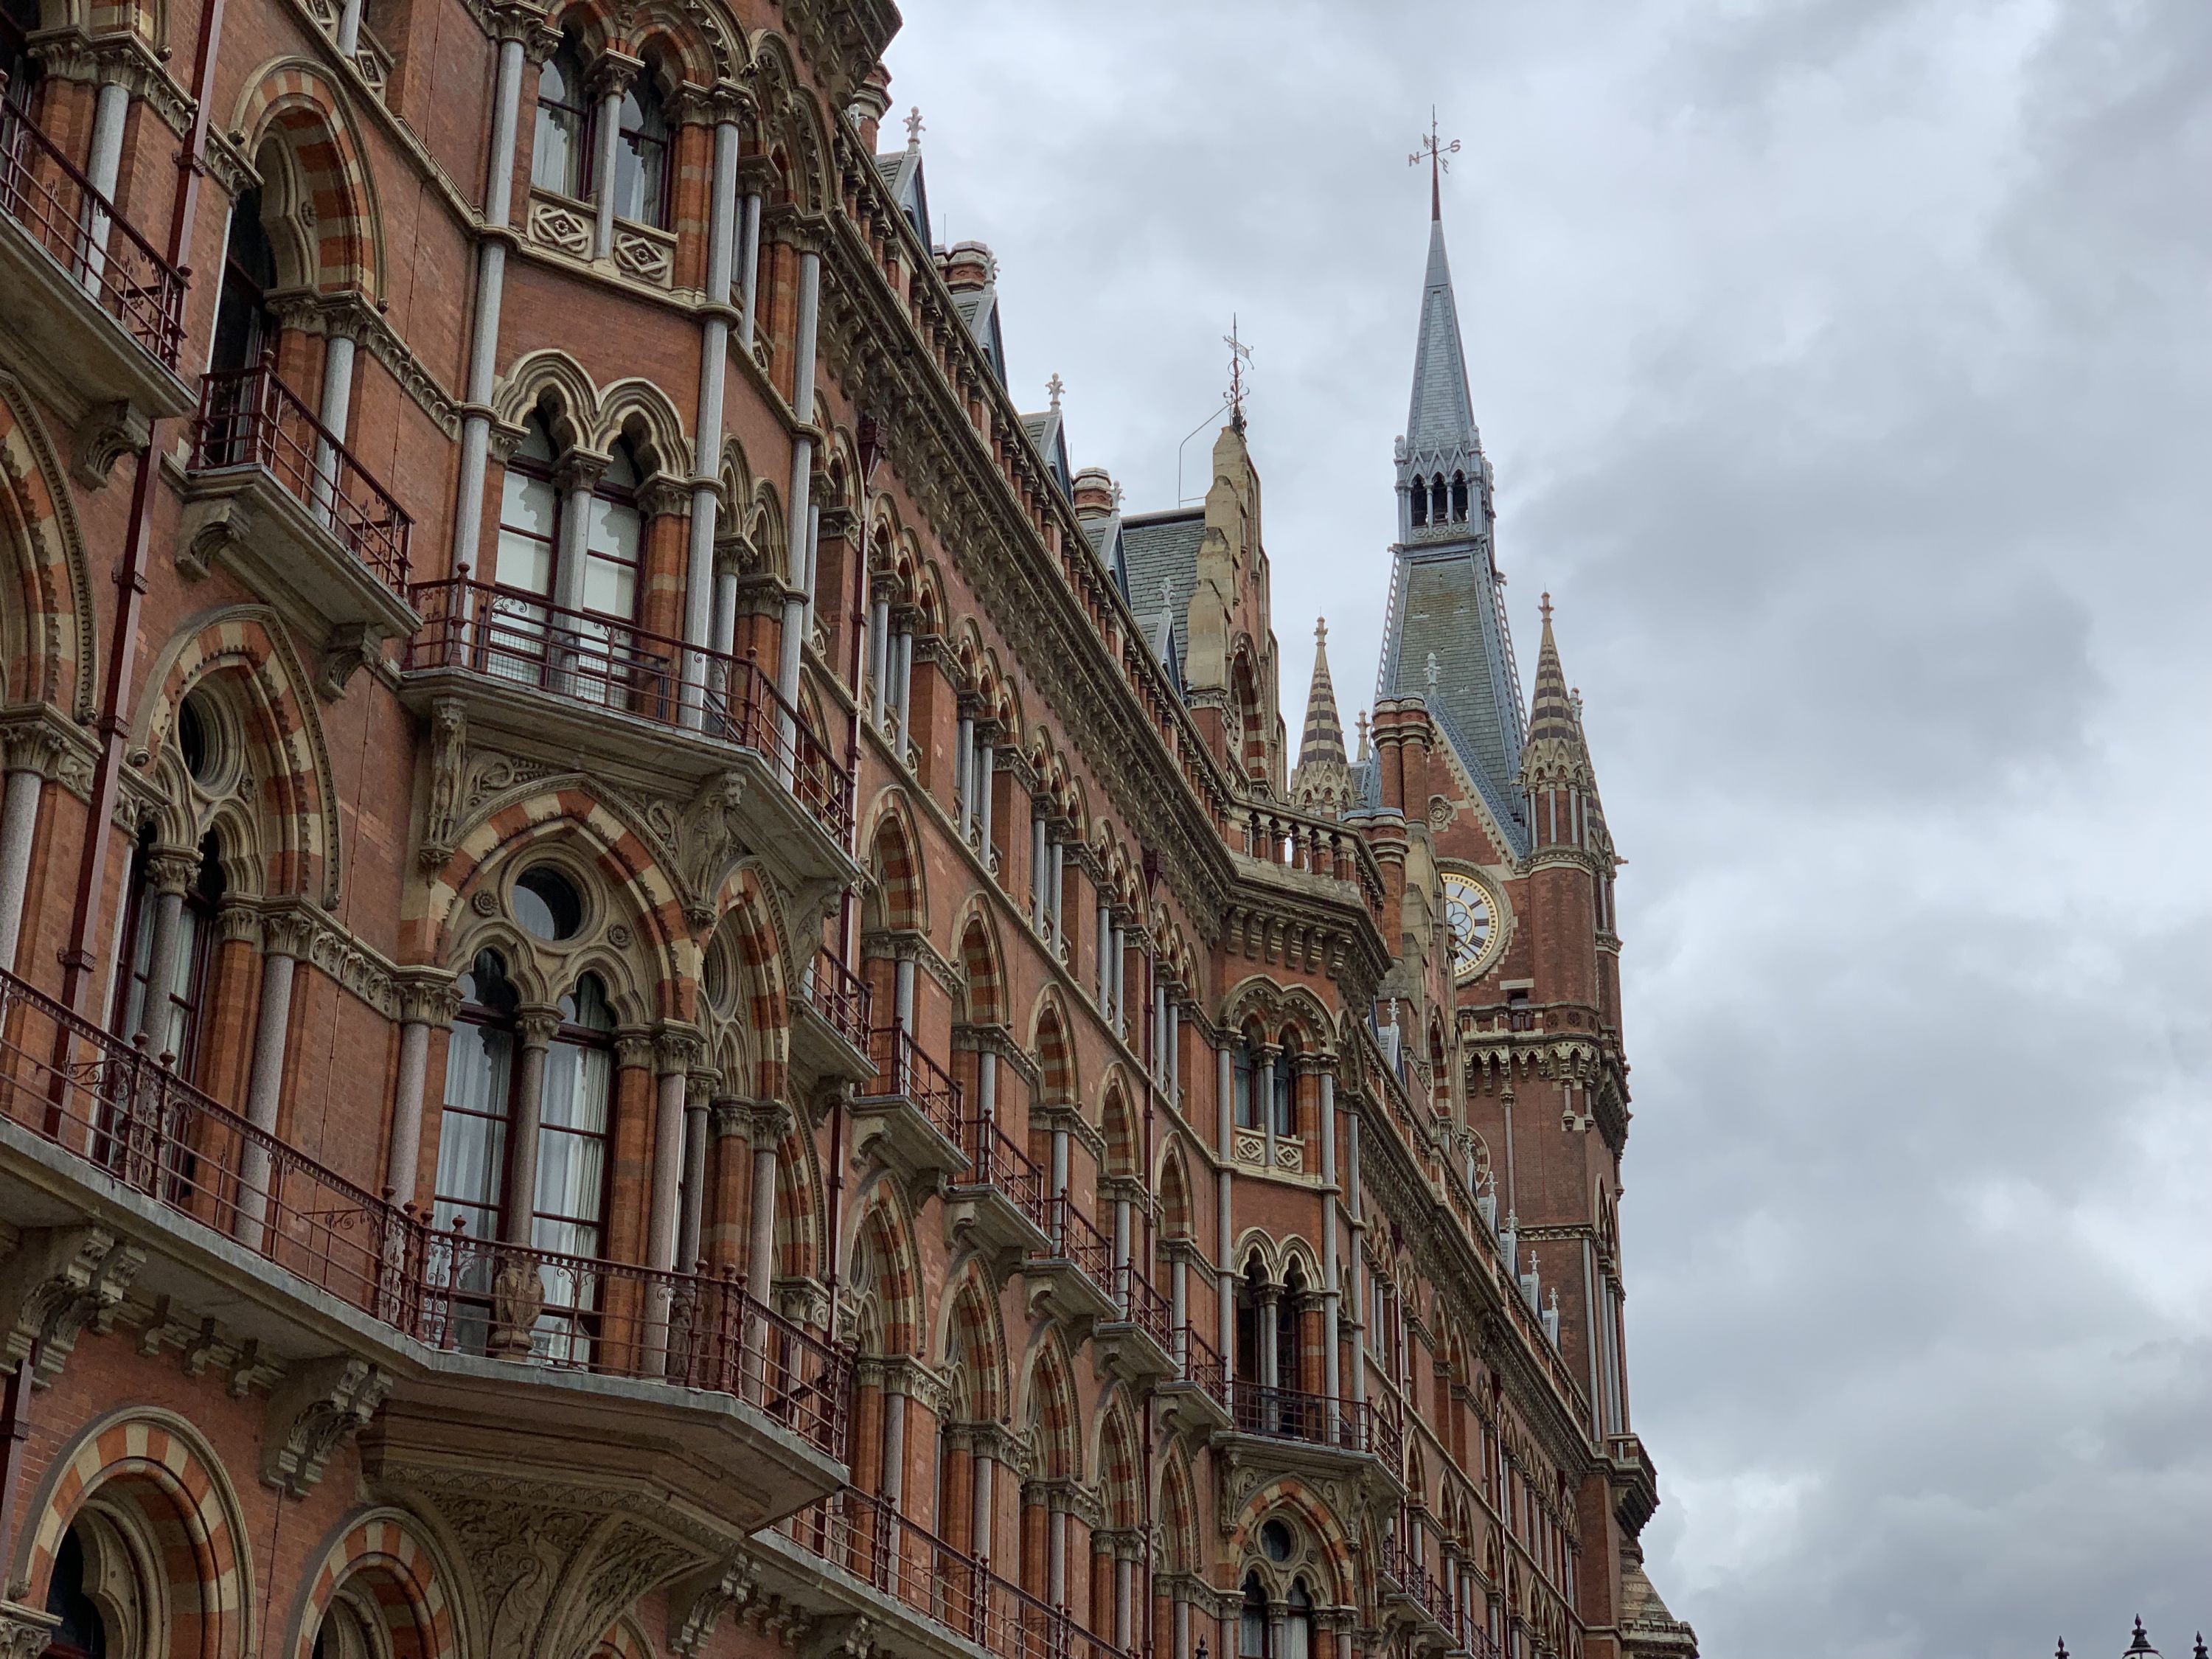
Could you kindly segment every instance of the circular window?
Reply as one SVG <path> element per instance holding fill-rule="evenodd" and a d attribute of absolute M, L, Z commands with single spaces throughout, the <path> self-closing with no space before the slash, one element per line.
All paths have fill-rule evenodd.
<path fill-rule="evenodd" d="M 1285 1523 L 1279 1520 L 1271 1520 L 1263 1525 L 1261 1534 L 1261 1541 L 1264 1552 L 1270 1560 L 1279 1563 L 1285 1562 L 1291 1558 L 1293 1549 L 1292 1534 Z"/>
<path fill-rule="evenodd" d="M 205 787 L 216 784 L 220 766 L 219 723 L 198 692 L 187 696 L 179 708 L 176 731 L 178 747 L 189 775 Z"/>
<path fill-rule="evenodd" d="M 583 901 L 569 878 L 550 866 L 540 866 L 526 871 L 516 879 L 511 902 L 516 920 L 525 930 L 543 939 L 557 941 L 573 937 L 583 925 Z"/>

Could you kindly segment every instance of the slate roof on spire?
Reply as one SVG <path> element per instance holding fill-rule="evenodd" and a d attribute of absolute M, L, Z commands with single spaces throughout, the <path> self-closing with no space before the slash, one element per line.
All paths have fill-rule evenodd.
<path fill-rule="evenodd" d="M 1347 764 L 1342 730 L 1326 653 L 1326 622 L 1317 625 L 1315 660 L 1304 726 L 1298 754 L 1298 764 L 1304 768 L 1310 761 Z"/>
<path fill-rule="evenodd" d="M 1577 787 L 1587 793 L 1595 793 L 1594 771 L 1584 738 L 1578 706 L 1565 677 L 1553 627 L 1551 600 L 1547 593 L 1542 605 L 1542 630 L 1530 713 L 1528 739 L 1521 758 L 1522 787 L 1530 790 L 1551 784 Z"/>
<path fill-rule="evenodd" d="M 1455 297 L 1440 218 L 1431 222 L 1411 398 L 1405 439 L 1411 458 L 1480 449 L 1480 437 L 1474 417 Z"/>

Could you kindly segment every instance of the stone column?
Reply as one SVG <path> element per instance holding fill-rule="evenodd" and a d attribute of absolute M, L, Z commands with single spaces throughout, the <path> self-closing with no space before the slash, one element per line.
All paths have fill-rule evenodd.
<path fill-rule="evenodd" d="M 392 1203 L 404 1205 L 412 1201 L 417 1188 L 429 1041 L 433 1027 L 449 1024 L 458 1012 L 460 998 L 453 974 L 438 969 L 413 969 L 396 975 L 400 1005 L 401 1038 L 386 1169 L 386 1192 Z"/>
<path fill-rule="evenodd" d="M 1103 898 L 1096 905 L 1096 1001 L 1110 1024 L 1112 1018 L 1110 1002 L 1113 981 L 1109 953 L 1110 949 L 1112 932 L 1110 904 Z"/>
<path fill-rule="evenodd" d="M 1048 1524 L 1047 1601 L 1054 1610 L 1066 1607 L 1067 1595 L 1066 1583 L 1068 1514 L 1064 1493 L 1055 1486 L 1048 1493 Z"/>
<path fill-rule="evenodd" d="M 524 31 L 532 33 L 534 61 L 542 61 L 558 40 L 553 32 L 518 9 L 492 14 L 501 33 L 493 94 L 494 108 L 483 210 L 484 234 L 477 249 L 477 282 L 471 348 L 466 373 L 453 557 L 456 572 L 477 567 L 490 427 L 489 400 L 495 380 L 505 261 L 508 243 L 520 80 L 526 58 Z"/>
<path fill-rule="evenodd" d="M 170 1024 L 171 991 L 175 981 L 183 901 L 197 874 L 198 859 L 190 848 L 156 845 L 146 856 L 145 884 L 155 906 L 150 934 L 147 980 L 134 1035 L 150 1054 L 160 1055 L 167 1048 Z M 136 940 L 122 939 L 119 971 L 127 972 Z"/>
<path fill-rule="evenodd" d="M 754 1102 L 746 1127 L 752 1152 L 747 1286 L 752 1298 L 764 1307 L 773 1304 L 777 1170 L 781 1139 L 790 1133 L 795 1120 L 791 1109 L 777 1101 Z"/>
<path fill-rule="evenodd" d="M 681 1207 L 679 1215 L 676 1265 L 681 1272 L 696 1272 L 701 1262 L 710 1106 L 719 1079 L 713 1073 L 694 1072 L 690 1075 L 685 1105 Z"/>
<path fill-rule="evenodd" d="M 325 524 L 331 524 L 337 513 L 341 448 L 347 436 L 356 346 L 356 332 L 362 325 L 361 319 L 349 312 L 333 311 L 325 313 L 325 356 L 318 417 L 330 437 L 316 437 L 313 495 L 318 515 Z"/>
<path fill-rule="evenodd" d="M 899 1512 L 902 1503 L 906 1456 L 905 1433 L 909 1381 L 903 1365 L 891 1370 L 886 1376 L 884 1407 L 882 1465 L 879 1489 L 888 1508 L 895 1513 Z"/>
<path fill-rule="evenodd" d="M 679 1266 L 678 1253 L 683 1209 L 680 1188 L 688 1126 L 686 1119 L 690 1069 L 699 1054 L 699 1040 L 690 1032 L 663 1030 L 653 1044 L 657 1077 L 647 1244 L 647 1265 L 658 1271 L 672 1271 Z"/>
<path fill-rule="evenodd" d="M 1362 1204 L 1360 1146 L 1361 1119 L 1356 1108 L 1346 1116 L 1347 1207 L 1354 1271 L 1352 1276 L 1352 1310 L 1354 1323 L 1364 1332 L 1367 1321 L 1364 1286 L 1366 1280 L 1359 1265 L 1363 1260 L 1364 1223 Z M 1352 1370 L 1352 1399 L 1357 1403 L 1364 1403 L 1366 1366 L 1356 1353 Z"/>
<path fill-rule="evenodd" d="M 115 77 L 112 59 L 102 63 L 103 76 L 95 93 L 93 126 L 87 161 L 87 179 L 100 198 L 112 204 L 116 192 L 131 97 L 127 84 Z M 89 212 L 84 254 L 85 287 L 96 292 L 105 270 L 106 241 L 110 222 L 106 212 L 95 208 Z"/>
<path fill-rule="evenodd" d="M 59 746 L 48 734 L 34 732 L 8 744 L 4 795 L 0 798 L 0 969 L 15 971 L 32 856 L 46 772 Z"/>
<path fill-rule="evenodd" d="M 245 1112 L 249 1125 L 273 1139 L 276 1135 L 289 1034 L 289 1010 L 297 959 L 305 953 L 312 935 L 310 925 L 299 915 L 280 913 L 264 918 L 262 981 Z M 250 1248 L 260 1249 L 259 1227 L 267 1214 L 270 1191 L 271 1158 L 265 1143 L 249 1139 L 241 1159 L 238 1237 Z"/>
<path fill-rule="evenodd" d="M 1064 943 L 1065 842 L 1055 839 L 1050 845 L 1050 876 L 1048 890 L 1049 922 L 1048 935 L 1057 953 Z"/>
<path fill-rule="evenodd" d="M 878 732 L 884 728 L 887 709 L 891 650 L 890 598 L 887 589 L 872 593 L 869 629 L 869 719 Z"/>
<path fill-rule="evenodd" d="M 975 721 L 973 716 L 963 709 L 957 717 L 953 761 L 953 780 L 958 833 L 963 842 L 967 841 L 974 815 L 972 771 Z"/>
<path fill-rule="evenodd" d="M 1275 1077 L 1281 1050 L 1273 1044 L 1263 1046 L 1261 1051 L 1261 1062 L 1255 1085 L 1258 1096 L 1257 1104 L 1263 1133 L 1263 1166 L 1271 1173 L 1276 1169 L 1277 1147 Z"/>
<path fill-rule="evenodd" d="M 1032 922 L 1040 935 L 1048 937 L 1048 894 L 1051 862 L 1047 820 L 1041 798 L 1033 802 L 1031 838 Z"/>
<path fill-rule="evenodd" d="M 740 345 L 749 357 L 753 353 L 756 333 L 756 313 L 763 194 L 757 187 L 748 189 L 742 199 L 740 235 L 738 270 L 740 291 L 738 334 Z"/>
<path fill-rule="evenodd" d="M 1233 1056 L 1228 1046 L 1217 1048 L 1217 1126 L 1218 1168 L 1217 1197 L 1218 1221 L 1217 1242 L 1218 1346 L 1232 1376 L 1235 1369 L 1235 1323 L 1233 1244 L 1231 1204 L 1234 1143 L 1233 1104 L 1234 1074 Z"/>
<path fill-rule="evenodd" d="M 971 1553 L 979 1560 L 988 1560 L 992 1548 L 994 1498 L 995 1441 L 988 1429 L 979 1426 L 974 1437 L 972 1459 Z"/>
<path fill-rule="evenodd" d="M 726 100 L 714 109 L 705 314 L 702 319 L 698 410 L 695 439 L 683 635 L 688 646 L 714 648 L 715 586 L 714 547 L 730 321 L 727 313 L 731 289 L 739 137 L 738 110 Z M 708 678 L 706 656 L 696 649 L 685 654 L 684 721 L 693 726 L 702 723 Z"/>
<path fill-rule="evenodd" d="M 559 1009 L 536 1006 L 520 1010 L 517 1019 L 519 1048 L 515 1108 L 510 1125 L 511 1151 L 502 1224 L 502 1241 L 527 1247 L 533 1238 L 539 1139 L 547 1053 L 562 1022 Z"/>
<path fill-rule="evenodd" d="M 914 1011 L 917 970 L 916 961 L 910 952 L 898 957 L 894 968 L 894 1018 L 898 1030 L 911 1034 L 914 1024 Z"/>
<path fill-rule="evenodd" d="M 598 100 L 594 137 L 597 143 L 592 177 L 596 198 L 594 258 L 604 261 L 612 255 L 617 161 L 620 141 L 620 117 L 623 99 L 643 66 L 640 61 L 612 50 L 602 52 L 589 77 L 589 88 Z"/>
<path fill-rule="evenodd" d="M 1333 1415 L 1340 1393 L 1340 1269 L 1334 1123 L 1334 1079 L 1333 1071 L 1324 1068 L 1319 1071 L 1319 1109 L 1320 1170 L 1323 1190 L 1323 1263 L 1322 1330 L 1324 1388 Z"/>
<path fill-rule="evenodd" d="M 793 417 L 802 429 L 794 434 L 787 507 L 787 568 L 793 586 L 784 605 L 776 688 L 788 707 L 796 707 L 805 618 L 811 605 L 810 530 L 811 526 L 811 492 L 814 450 L 813 423 L 820 258 L 815 248 L 803 246 L 800 252 L 797 322 L 793 351 Z M 778 764 L 787 786 L 796 740 L 795 721 L 787 708 L 777 715 L 784 752 Z"/>
<path fill-rule="evenodd" d="M 977 744 L 971 763 L 972 786 L 976 794 L 977 844 L 987 872 L 995 873 L 993 844 L 993 818 L 995 768 L 994 744 L 986 738 Z"/>

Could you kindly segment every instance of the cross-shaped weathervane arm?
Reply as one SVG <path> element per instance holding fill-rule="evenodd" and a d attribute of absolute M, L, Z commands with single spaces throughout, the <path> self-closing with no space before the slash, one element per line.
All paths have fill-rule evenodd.
<path fill-rule="evenodd" d="M 1420 138 L 1415 152 L 1409 155 L 1409 165 L 1418 165 L 1424 158 L 1430 161 L 1431 167 L 1432 200 L 1432 221 L 1440 221 L 1440 173 L 1449 170 L 1449 156 L 1460 151 L 1461 143 L 1456 138 L 1446 143 L 1439 140 L 1436 110 L 1432 105 L 1431 132 Z"/>

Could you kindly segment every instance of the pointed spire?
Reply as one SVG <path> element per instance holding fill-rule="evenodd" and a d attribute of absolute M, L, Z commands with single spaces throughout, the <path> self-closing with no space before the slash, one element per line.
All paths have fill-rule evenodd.
<path fill-rule="evenodd" d="M 1562 667 L 1553 625 L 1553 608 L 1548 592 L 1540 600 L 1541 635 L 1527 742 L 1521 759 L 1523 791 L 1573 787 L 1595 795 L 1594 775 L 1583 736 L 1577 698 L 1570 690 Z"/>
<path fill-rule="evenodd" d="M 1326 653 L 1327 624 L 1325 619 L 1318 620 L 1316 631 L 1316 651 L 1307 712 L 1299 754 L 1301 767 L 1310 759 L 1345 765 L 1347 758 Z"/>
<path fill-rule="evenodd" d="M 1331 813 L 1340 813 L 1352 805 L 1353 788 L 1326 651 L 1327 623 L 1323 618 L 1316 623 L 1315 660 L 1305 723 L 1292 783 L 1293 799 L 1304 805 Z"/>
<path fill-rule="evenodd" d="M 1480 436 L 1473 414 L 1456 304 L 1441 220 L 1432 218 L 1424 284 L 1414 372 L 1405 441 L 1407 463 L 1419 471 L 1449 459 L 1464 469 L 1471 454 L 1480 451 Z"/>

